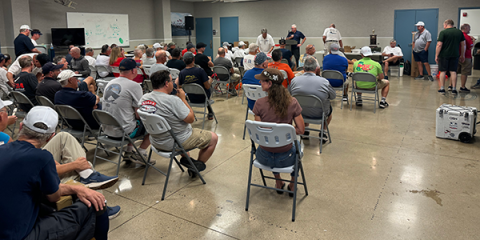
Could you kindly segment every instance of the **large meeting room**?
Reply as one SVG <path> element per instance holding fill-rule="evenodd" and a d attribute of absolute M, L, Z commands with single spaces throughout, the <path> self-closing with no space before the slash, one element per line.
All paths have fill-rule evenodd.
<path fill-rule="evenodd" d="M 380 1 L 266 0 L 0 0 L 0 201 L 0 239 L 16 240 L 27 239 L 95 240 L 116 239 L 479 239 L 480 229 L 480 144 L 477 113 L 480 108 L 480 0 L 439 1 L 435 0 Z"/>

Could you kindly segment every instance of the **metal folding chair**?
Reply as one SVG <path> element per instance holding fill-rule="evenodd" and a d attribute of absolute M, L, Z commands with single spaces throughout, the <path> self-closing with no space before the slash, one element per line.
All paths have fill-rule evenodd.
<path fill-rule="evenodd" d="M 217 75 L 218 81 L 216 82 L 220 83 L 219 87 L 221 92 L 223 93 L 223 91 L 221 89 L 220 85 L 225 85 L 226 93 L 226 98 L 228 101 L 228 89 L 227 84 L 229 87 L 232 82 L 230 75 L 230 73 L 226 67 L 220 66 L 214 66 L 213 68 L 213 72 Z"/>
<path fill-rule="evenodd" d="M 140 136 L 134 139 L 130 138 L 124 130 L 121 124 L 109 113 L 105 111 L 95 109 L 93 111 L 93 115 L 96 120 L 100 125 L 100 128 L 98 132 L 97 143 L 94 156 L 93 165 L 95 167 L 96 159 L 98 158 L 112 163 L 117 164 L 117 168 L 116 175 L 118 176 L 120 166 L 123 155 L 124 146 L 130 143 L 132 144 L 136 152 L 138 153 L 138 149 L 134 143 L 136 140 L 140 140 L 144 138 L 144 136 Z M 121 140 L 116 140 L 109 137 L 104 133 L 104 127 L 109 126 L 117 128 L 122 131 L 122 135 Z M 118 161 L 119 162 L 115 162 L 103 157 L 98 156 L 98 149 L 105 151 L 107 153 L 111 153 L 115 154 L 119 156 Z M 118 151 L 118 152 L 111 151 L 103 146 L 103 145 L 115 147 Z M 151 163 L 146 161 L 141 154 L 137 154 L 143 162 L 147 165 L 151 165 Z"/>
<path fill-rule="evenodd" d="M 353 105 L 356 103 L 357 99 L 357 94 L 354 93 L 362 93 L 362 102 L 367 101 L 373 101 L 374 103 L 374 113 L 376 113 L 377 101 L 379 106 L 378 87 L 378 82 L 376 78 L 373 74 L 366 72 L 355 72 L 352 76 L 352 88 L 351 99 L 352 103 L 350 105 L 350 110 L 352 110 Z M 373 90 L 357 89 L 356 86 L 358 81 L 367 82 L 374 82 L 375 86 Z M 368 98 L 363 95 L 364 93 L 367 94 L 374 94 L 374 97 L 368 97 Z"/>
<path fill-rule="evenodd" d="M 169 68 L 169 71 L 172 77 L 173 78 L 171 79 L 175 81 L 178 77 L 180 72 L 178 69 L 173 68 Z"/>
<path fill-rule="evenodd" d="M 203 103 L 192 103 L 189 99 L 189 105 L 192 107 L 203 108 L 203 112 L 201 111 L 194 111 L 194 113 L 203 113 L 203 120 L 202 129 L 204 129 L 206 114 L 207 116 L 207 107 L 211 106 L 209 107 L 212 109 L 212 113 L 214 117 L 216 123 L 218 124 L 218 122 L 216 118 L 216 116 L 211 105 L 214 104 L 214 100 L 208 99 L 207 95 L 204 88 L 198 84 L 194 83 L 190 83 L 192 84 L 186 84 L 182 85 L 182 89 L 187 93 L 187 98 L 189 94 L 202 95 L 206 96 L 205 97 L 205 102 Z"/>
<path fill-rule="evenodd" d="M 153 152 L 165 158 L 170 158 L 168 169 L 166 173 L 154 166 L 151 166 L 154 169 L 165 176 L 166 178 L 163 191 L 161 200 L 163 201 L 165 196 L 170 174 L 174 160 L 183 173 L 184 171 L 183 167 L 181 166 L 176 158 L 177 155 L 183 154 L 188 160 L 193 169 L 198 176 L 201 180 L 203 184 L 207 184 L 206 183 L 202 176 L 190 158 L 187 153 L 194 149 L 185 149 L 176 137 L 173 131 L 166 120 L 162 117 L 156 114 L 152 114 L 142 111 L 140 109 L 136 111 L 139 114 L 140 118 L 144 125 L 147 132 L 151 135 L 156 135 L 168 132 L 174 140 L 174 144 L 171 151 L 163 151 L 156 149 L 152 144 L 151 146 L 147 162 L 150 161 Z M 150 165 L 147 165 L 145 169 L 144 176 L 142 183 L 144 185 L 149 167 Z"/>
<path fill-rule="evenodd" d="M 14 104 L 17 109 L 17 110 L 21 109 L 20 104 L 30 105 L 33 109 L 34 105 L 27 96 L 22 93 L 18 91 L 13 91 L 9 94 L 11 94 L 13 101 Z M 17 118 L 18 119 L 24 118 L 27 114 L 28 112 L 21 111 L 17 111 L 15 115 Z M 12 131 L 11 129 L 12 134 L 12 138 L 13 138 L 16 127 L 17 122 L 15 122 Z"/>
<path fill-rule="evenodd" d="M 93 143 L 86 142 L 85 138 L 92 137 L 96 137 L 98 133 L 96 132 L 99 130 L 93 130 L 84 119 L 80 113 L 76 109 L 71 106 L 67 105 L 55 105 L 55 109 L 59 114 L 63 121 L 67 126 L 67 128 L 62 128 L 61 131 L 63 132 L 67 132 L 73 136 L 78 140 L 79 140 L 80 144 L 85 151 L 88 152 L 87 148 L 85 146 L 85 142 L 92 145 L 96 145 Z M 84 125 L 84 130 L 79 130 L 73 129 L 73 128 L 67 120 L 82 121 Z"/>
<path fill-rule="evenodd" d="M 151 65 L 143 65 L 143 69 L 146 75 L 150 76 L 151 72 Z"/>
<path fill-rule="evenodd" d="M 55 106 L 49 99 L 44 96 L 36 96 L 36 99 L 39 104 L 39 105 L 43 106 L 47 106 L 55 110 Z"/>
<path fill-rule="evenodd" d="M 338 87 L 331 87 L 336 91 L 342 91 L 342 97 L 344 92 L 347 88 L 347 84 L 348 82 L 344 80 L 343 74 L 338 71 L 334 70 L 324 70 L 322 73 L 322 77 L 329 79 L 333 79 L 342 80 L 343 82 L 342 86 Z M 343 99 L 341 99 L 341 109 L 343 109 Z M 347 98 L 347 104 L 349 104 L 349 100 Z"/>
<path fill-rule="evenodd" d="M 148 92 L 152 92 L 153 90 L 153 86 L 151 80 L 144 80 L 145 87 L 145 91 Z"/>
<path fill-rule="evenodd" d="M 298 185 L 304 185 L 305 194 L 308 195 L 307 185 L 301 160 L 302 156 L 299 142 L 295 140 L 297 139 L 295 129 L 291 124 L 281 124 L 262 122 L 247 120 L 246 124 L 251 140 L 251 149 L 248 182 L 246 205 L 245 209 L 247 212 L 249 207 L 250 189 L 251 186 L 265 188 L 273 190 L 294 193 L 292 209 L 292 221 L 295 221 L 296 203 Z M 274 168 L 260 164 L 254 156 L 256 153 L 255 143 L 261 146 L 268 147 L 280 147 L 291 144 L 295 144 L 296 150 L 296 160 L 293 166 L 282 168 Z M 262 170 L 281 173 L 290 173 L 294 172 L 294 187 L 293 191 L 289 190 L 285 190 L 267 186 L 265 179 L 276 179 L 273 177 L 265 176 Z M 252 183 L 252 166 L 258 167 L 262 178 L 263 185 L 256 184 Z M 303 182 L 298 182 L 298 175 L 299 169 L 302 176 Z M 281 180 L 292 183 L 292 181 L 284 179 Z"/>
<path fill-rule="evenodd" d="M 255 101 L 263 97 L 267 96 L 267 93 L 263 91 L 261 85 L 244 84 L 242 87 L 245 94 L 246 97 L 247 95 L 247 99 L 253 100 Z M 254 114 L 249 108 L 247 103 L 245 122 L 247 119 L 248 121 L 248 114 L 250 114 L 254 116 Z M 245 140 L 246 128 L 246 124 L 244 125 L 243 140 Z"/>
<path fill-rule="evenodd" d="M 109 75 L 110 71 L 111 73 L 110 66 L 96 65 L 95 67 L 97 74 L 97 79 L 100 80 L 107 81 L 107 82 L 114 79 L 116 77 L 109 77 L 108 75 L 105 77 L 101 77 L 100 73 L 108 73 Z M 98 84 L 98 81 L 97 82 Z"/>
<path fill-rule="evenodd" d="M 283 58 L 279 61 L 282 63 L 288 64 L 288 60 Z"/>
<path fill-rule="evenodd" d="M 90 76 L 94 78 L 92 79 L 97 79 L 97 71 L 95 67 L 91 65 L 89 65 L 89 67 L 91 71 Z"/>
<path fill-rule="evenodd" d="M 330 109 L 324 106 L 322 101 L 317 97 L 313 95 L 296 95 L 292 96 L 295 97 L 302 108 L 302 109 L 313 108 L 317 109 L 322 110 L 322 117 L 319 119 L 309 118 L 304 116 L 302 110 L 302 116 L 305 123 L 314 124 L 320 125 L 320 129 L 316 129 L 308 127 L 304 129 L 310 131 L 315 131 L 321 133 L 320 137 L 316 137 L 311 134 L 309 136 L 305 135 L 300 135 L 302 136 L 312 138 L 316 138 L 320 140 L 320 153 L 322 153 L 323 141 L 322 141 L 324 134 L 327 134 L 330 144 L 331 142 L 331 136 L 329 131 L 328 124 L 326 123 L 327 119 L 324 109 Z M 324 129 L 323 124 L 326 124 L 326 131 Z"/>

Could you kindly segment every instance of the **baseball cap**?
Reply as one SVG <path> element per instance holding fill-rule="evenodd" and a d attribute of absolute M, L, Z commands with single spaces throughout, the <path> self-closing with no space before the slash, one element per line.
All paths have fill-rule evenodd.
<path fill-rule="evenodd" d="M 230 46 L 232 45 L 227 42 L 223 42 L 223 46 L 225 47 L 226 46 Z"/>
<path fill-rule="evenodd" d="M 194 46 L 193 43 L 189 43 L 186 48 L 187 49 L 195 48 L 195 44 Z"/>
<path fill-rule="evenodd" d="M 31 30 L 29 26 L 30 25 L 23 25 L 19 28 L 22 29 L 27 29 Z"/>
<path fill-rule="evenodd" d="M 282 39 L 279 40 L 279 44 L 282 44 L 280 45 L 286 44 L 286 40 L 282 38 Z"/>
<path fill-rule="evenodd" d="M 67 80 L 73 77 L 78 77 L 83 75 L 81 74 L 76 74 L 71 70 L 64 70 L 58 75 L 58 79 L 59 83 L 61 81 Z"/>
<path fill-rule="evenodd" d="M 267 33 L 267 29 L 266 28 L 262 28 L 264 29 L 261 29 L 261 33 Z"/>
<path fill-rule="evenodd" d="M 0 109 L 1 109 L 12 104 L 14 102 L 10 101 L 6 100 L 8 101 L 6 101 L 0 100 Z"/>
<path fill-rule="evenodd" d="M 259 80 L 268 80 L 275 84 L 280 85 L 283 83 L 284 79 L 282 72 L 281 72 L 277 69 L 271 68 L 267 68 L 263 70 L 262 73 L 255 75 L 255 78 Z"/>
<path fill-rule="evenodd" d="M 54 133 L 58 122 L 58 115 L 56 111 L 49 107 L 45 106 L 34 106 L 28 113 L 24 119 L 23 122 L 24 125 L 34 131 L 40 133 Z M 48 129 L 41 129 L 34 126 L 37 123 L 42 123 L 46 125 Z"/>
<path fill-rule="evenodd" d="M 5 57 L 1 52 L 0 54 L 0 62 L 4 60 L 5 58 Z"/>
<path fill-rule="evenodd" d="M 35 34 L 43 35 L 40 31 L 39 29 L 33 29 L 31 32 L 32 35 Z"/>
<path fill-rule="evenodd" d="M 203 48 L 207 46 L 205 43 L 201 42 L 199 42 L 198 44 L 197 42 L 196 48 L 198 49 Z"/>
<path fill-rule="evenodd" d="M 339 52 L 339 48 L 340 48 L 338 44 L 334 43 L 330 45 L 330 50 L 332 54 L 336 54 L 338 55 L 340 51 Z"/>
<path fill-rule="evenodd" d="M 423 21 L 418 21 L 420 22 L 416 22 L 418 23 L 414 25 L 416 26 L 425 26 L 425 23 Z"/>
<path fill-rule="evenodd" d="M 367 46 L 365 46 L 361 48 L 360 53 L 364 56 L 370 56 L 372 55 L 371 48 Z"/>
<path fill-rule="evenodd" d="M 173 42 L 169 42 L 171 43 L 167 43 L 169 44 L 167 46 L 169 47 L 177 45 Z"/>
<path fill-rule="evenodd" d="M 130 58 L 126 58 L 121 61 L 119 66 L 119 70 L 124 71 L 126 71 L 134 69 L 138 66 L 137 65 L 134 59 Z"/>
<path fill-rule="evenodd" d="M 245 42 L 244 41 L 240 41 L 238 44 L 238 46 L 244 46 L 245 44 Z"/>
<path fill-rule="evenodd" d="M 189 51 L 188 51 L 184 54 L 183 58 L 184 60 L 189 59 L 193 59 L 195 55 L 193 53 Z"/>
<path fill-rule="evenodd" d="M 153 46 L 154 49 L 161 48 L 161 45 L 158 43 L 154 43 Z"/>
<path fill-rule="evenodd" d="M 57 69 L 61 69 L 64 65 L 65 64 L 59 64 L 57 65 L 51 62 L 49 62 L 44 65 L 43 65 L 42 69 L 42 73 L 44 74 L 48 74 L 48 73 Z"/>
<path fill-rule="evenodd" d="M 267 55 L 263 52 L 261 52 L 257 54 L 254 61 L 255 65 L 259 65 L 263 63 L 267 60 Z"/>

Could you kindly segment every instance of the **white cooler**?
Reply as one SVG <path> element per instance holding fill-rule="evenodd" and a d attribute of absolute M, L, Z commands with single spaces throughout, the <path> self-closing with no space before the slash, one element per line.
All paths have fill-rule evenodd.
<path fill-rule="evenodd" d="M 450 139 L 459 140 L 463 142 L 471 142 L 476 132 L 476 127 L 477 109 L 473 107 L 458 106 L 447 104 L 442 104 L 436 111 L 436 137 L 442 138 L 446 138 Z"/>

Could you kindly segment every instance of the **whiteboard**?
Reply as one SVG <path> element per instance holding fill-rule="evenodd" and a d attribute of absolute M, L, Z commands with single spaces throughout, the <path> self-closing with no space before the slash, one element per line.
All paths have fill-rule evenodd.
<path fill-rule="evenodd" d="M 85 28 L 85 47 L 98 48 L 105 44 L 116 44 L 119 46 L 129 46 L 129 33 L 128 14 L 119 14 L 97 13 L 87 13 L 67 12 L 67 22 L 68 28 Z"/>
<path fill-rule="evenodd" d="M 471 28 L 470 33 L 469 35 L 477 37 L 480 36 L 480 9 L 461 9 L 460 14 L 460 23 L 458 26 L 459 29 L 462 24 L 467 23 L 469 24 Z M 463 13 L 467 13 L 467 17 L 463 17 Z"/>

